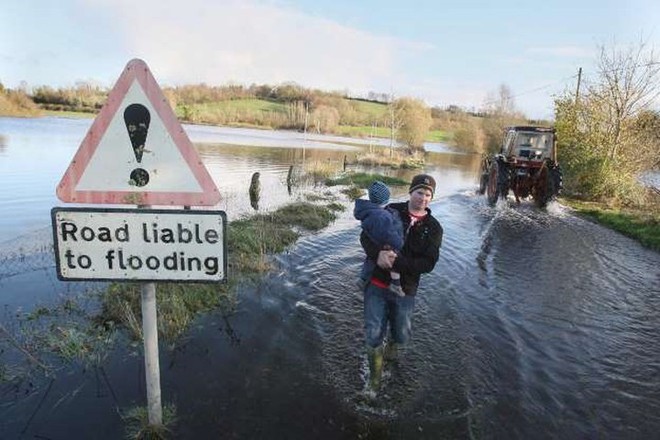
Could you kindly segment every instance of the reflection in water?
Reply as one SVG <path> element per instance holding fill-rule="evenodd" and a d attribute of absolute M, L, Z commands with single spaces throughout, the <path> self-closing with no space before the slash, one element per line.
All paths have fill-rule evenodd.
<path fill-rule="evenodd" d="M 6 136 L 0 133 L 0 154 L 4 154 L 6 150 L 8 144 L 8 140 Z"/>

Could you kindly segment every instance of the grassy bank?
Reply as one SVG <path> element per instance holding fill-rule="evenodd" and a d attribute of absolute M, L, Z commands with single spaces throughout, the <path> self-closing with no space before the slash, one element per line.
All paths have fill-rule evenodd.
<path fill-rule="evenodd" d="M 348 173 L 341 176 L 333 178 L 329 178 L 324 181 L 325 185 L 329 186 L 344 185 L 349 187 L 342 191 L 351 201 L 359 198 L 365 194 L 365 189 L 369 187 L 370 184 L 376 180 L 379 180 L 389 186 L 406 186 L 409 182 L 405 180 L 393 177 L 390 177 L 378 174 L 360 173 Z"/>
<path fill-rule="evenodd" d="M 597 222 L 638 241 L 643 245 L 660 253 L 660 213 L 637 210 L 616 208 L 609 207 L 601 203 L 583 201 L 565 198 L 561 198 L 560 202 L 572 208 L 579 215 Z"/>
<path fill-rule="evenodd" d="M 35 367 L 47 373 L 53 373 L 66 364 L 80 365 L 84 368 L 101 365 L 115 345 L 118 339 L 134 340 L 137 348 L 142 337 L 141 310 L 141 283 L 110 283 L 105 289 L 69 296 L 59 304 L 38 307 L 29 313 L 17 315 L 17 321 L 9 327 L 0 326 L 0 383 L 12 382 L 32 373 Z M 232 314 L 237 304 L 236 287 L 242 283 L 248 283 L 271 269 L 271 255 L 282 252 L 304 233 L 325 228 L 336 218 L 335 212 L 345 208 L 328 196 L 318 197 L 316 203 L 299 202 L 284 206 L 274 211 L 230 222 L 227 229 L 228 282 L 222 284 L 174 283 L 157 283 L 158 327 L 160 340 L 173 348 L 199 314 L 218 308 L 222 314 Z M 6 363 L 7 356 L 20 362 Z"/>
<path fill-rule="evenodd" d="M 165 342 L 173 345 L 186 330 L 198 314 L 220 307 L 226 313 L 231 313 L 236 304 L 235 289 L 237 284 L 262 274 L 271 269 L 270 255 L 280 253 L 295 242 L 303 231 L 317 231 L 326 227 L 336 218 L 334 212 L 341 205 L 331 204 L 324 206 L 306 202 L 296 202 L 282 207 L 271 213 L 260 214 L 229 223 L 227 232 L 228 264 L 228 282 L 224 284 L 196 284 L 166 283 L 158 284 L 157 297 L 159 320 L 159 334 Z M 113 283 L 102 296 L 102 313 L 94 319 L 104 325 L 119 326 L 128 330 L 132 338 L 137 340 L 141 339 L 140 285 L 131 283 Z"/>

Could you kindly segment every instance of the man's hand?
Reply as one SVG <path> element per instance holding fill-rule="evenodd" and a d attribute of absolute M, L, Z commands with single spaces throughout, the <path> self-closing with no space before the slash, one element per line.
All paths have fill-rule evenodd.
<path fill-rule="evenodd" d="M 387 270 L 391 269 L 397 256 L 395 251 L 391 250 L 383 250 L 378 253 L 377 265 L 381 268 Z"/>

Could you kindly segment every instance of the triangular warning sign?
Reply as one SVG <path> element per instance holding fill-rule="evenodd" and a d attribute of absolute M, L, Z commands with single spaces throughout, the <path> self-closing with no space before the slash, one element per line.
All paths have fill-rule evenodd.
<path fill-rule="evenodd" d="M 75 203 L 192 206 L 217 204 L 220 198 L 219 192 L 145 62 L 134 58 L 127 65 L 108 97 L 107 101 L 94 121 L 57 188 L 57 197 L 63 201 Z"/>

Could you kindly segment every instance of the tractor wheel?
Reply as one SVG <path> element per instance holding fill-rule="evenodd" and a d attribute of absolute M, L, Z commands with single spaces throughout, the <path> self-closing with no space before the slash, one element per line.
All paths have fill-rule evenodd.
<path fill-rule="evenodd" d="M 509 187 L 508 188 L 509 182 L 508 171 L 505 163 L 501 161 L 492 161 L 489 171 L 487 186 L 487 199 L 490 206 L 495 205 L 499 197 L 506 198 Z"/>
<path fill-rule="evenodd" d="M 478 194 L 483 195 L 486 191 L 488 185 L 489 175 L 487 172 L 482 172 L 480 178 L 480 183 L 479 185 Z"/>
<path fill-rule="evenodd" d="M 553 198 L 556 198 L 561 192 L 563 188 L 563 176 L 562 171 L 560 166 L 556 165 L 550 169 L 550 177 L 553 182 Z"/>
<path fill-rule="evenodd" d="M 482 160 L 479 184 L 478 194 L 483 195 L 486 191 L 488 183 L 489 175 L 489 167 L 491 160 L 485 156 Z"/>

